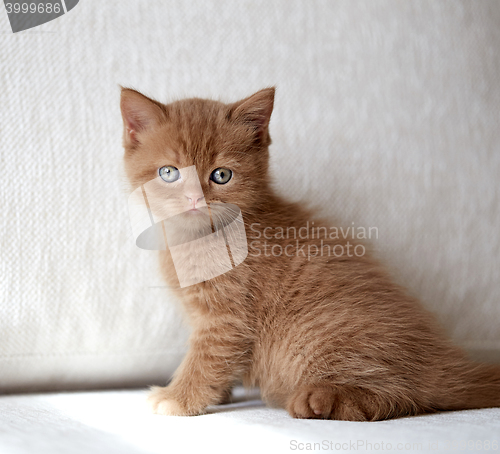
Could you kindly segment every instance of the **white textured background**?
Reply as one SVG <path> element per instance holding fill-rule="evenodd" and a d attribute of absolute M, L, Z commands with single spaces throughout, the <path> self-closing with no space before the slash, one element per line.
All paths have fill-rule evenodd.
<path fill-rule="evenodd" d="M 156 256 L 134 247 L 127 215 L 126 186 L 122 170 L 121 127 L 118 84 L 134 87 L 164 102 L 186 96 L 214 97 L 232 102 L 270 84 L 278 87 L 271 127 L 273 168 L 279 190 L 291 197 L 316 204 L 323 212 L 347 223 L 380 229 L 375 246 L 396 277 L 436 313 L 457 341 L 470 349 L 500 353 L 500 185 L 500 1 L 447 0 L 413 2 L 396 0 L 337 1 L 121 0 L 84 0 L 67 15 L 33 30 L 12 35 L 2 3 L 0 18 L 0 389 L 164 382 L 182 356 L 186 337 L 175 306 L 156 274 Z"/>

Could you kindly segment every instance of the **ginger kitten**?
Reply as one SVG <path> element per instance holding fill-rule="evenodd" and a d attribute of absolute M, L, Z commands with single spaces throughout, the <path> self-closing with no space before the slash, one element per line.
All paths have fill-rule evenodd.
<path fill-rule="evenodd" d="M 432 316 L 390 278 L 383 267 L 368 254 L 318 255 L 309 259 L 296 249 L 320 244 L 310 230 L 306 239 L 274 236 L 269 242 L 285 252 L 278 255 L 258 253 L 249 242 L 248 255 L 243 262 L 224 273 L 203 282 L 182 287 L 169 249 L 160 252 L 161 270 L 166 280 L 181 299 L 193 329 L 189 351 L 167 387 L 153 387 L 148 399 L 155 413 L 166 415 L 199 415 L 210 405 L 220 403 L 228 396 L 235 381 L 242 380 L 246 386 L 259 386 L 264 400 L 273 405 L 283 407 L 294 417 L 360 421 L 385 419 L 428 412 L 500 406 L 500 367 L 473 363 L 445 337 Z M 247 234 L 263 235 L 265 228 L 301 228 L 312 223 L 311 214 L 300 205 L 290 203 L 276 195 L 271 188 L 268 171 L 270 136 L 268 130 L 274 99 L 274 88 L 266 88 L 243 100 L 229 104 L 196 98 L 161 104 L 131 89 L 122 89 L 121 107 L 124 124 L 125 169 L 133 190 L 154 179 L 167 186 L 175 181 L 181 181 L 184 168 L 196 169 L 199 184 L 177 198 L 184 216 L 177 232 L 195 232 L 203 229 L 196 215 L 202 208 L 231 203 L 241 210 Z M 323 248 L 346 247 L 346 239 L 323 237 Z M 150 209 L 160 209 L 163 201 L 160 197 Z M 214 216 L 205 212 L 208 225 L 213 221 Z M 316 220 L 314 228 L 324 225 Z M 194 267 L 196 260 L 190 259 L 190 266 Z"/>

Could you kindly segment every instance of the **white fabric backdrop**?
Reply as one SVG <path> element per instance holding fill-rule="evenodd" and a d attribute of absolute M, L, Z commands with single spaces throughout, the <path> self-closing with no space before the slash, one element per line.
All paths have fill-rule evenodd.
<path fill-rule="evenodd" d="M 134 247 L 127 215 L 126 184 L 122 169 L 121 127 L 118 84 L 134 87 L 165 102 L 189 95 L 234 101 L 268 85 L 277 85 L 276 105 L 271 124 L 273 170 L 280 192 L 317 205 L 322 212 L 358 226 L 377 226 L 380 235 L 374 246 L 398 279 L 435 311 L 457 341 L 471 350 L 500 353 L 500 255 L 499 224 L 500 128 L 500 3 L 494 0 L 402 2 L 398 0 L 337 1 L 121 0 L 82 0 L 74 10 L 55 21 L 13 36 L 4 9 L 0 5 L 0 389 L 139 384 L 165 381 L 183 355 L 187 333 L 170 296 L 157 276 L 155 255 Z"/>

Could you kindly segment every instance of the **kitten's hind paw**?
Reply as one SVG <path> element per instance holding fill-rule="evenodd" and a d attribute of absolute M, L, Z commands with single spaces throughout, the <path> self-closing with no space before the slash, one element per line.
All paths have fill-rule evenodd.
<path fill-rule="evenodd" d="M 332 389 L 327 387 L 305 386 L 297 390 L 289 399 L 286 408 L 290 415 L 295 418 L 302 418 L 329 419 L 332 411 L 335 400 L 335 396 Z"/>
<path fill-rule="evenodd" d="M 367 395 L 362 391 L 357 391 L 346 389 L 327 386 L 313 385 L 304 385 L 295 391 L 289 399 L 286 408 L 290 415 L 295 418 L 334 419 L 338 420 L 361 421 L 366 421 L 374 418 L 369 415 L 370 410 L 367 406 Z"/>
<path fill-rule="evenodd" d="M 152 387 L 148 397 L 147 402 L 154 413 L 159 415 L 174 416 L 193 416 L 202 413 L 203 409 L 204 408 L 198 409 L 191 406 L 191 408 L 176 398 L 168 387 Z"/>

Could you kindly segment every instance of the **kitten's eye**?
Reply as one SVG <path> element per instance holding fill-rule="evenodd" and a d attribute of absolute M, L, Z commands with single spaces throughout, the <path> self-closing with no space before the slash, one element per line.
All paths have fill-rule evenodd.
<path fill-rule="evenodd" d="M 176 167 L 172 166 L 164 166 L 159 169 L 159 174 L 160 176 L 165 182 L 170 183 L 177 181 L 180 177 L 180 173 L 178 169 Z"/>
<path fill-rule="evenodd" d="M 218 184 L 225 184 L 231 179 L 232 175 L 232 171 L 228 169 L 222 168 L 218 168 L 212 172 L 211 177 L 210 175 L 211 180 Z"/>

